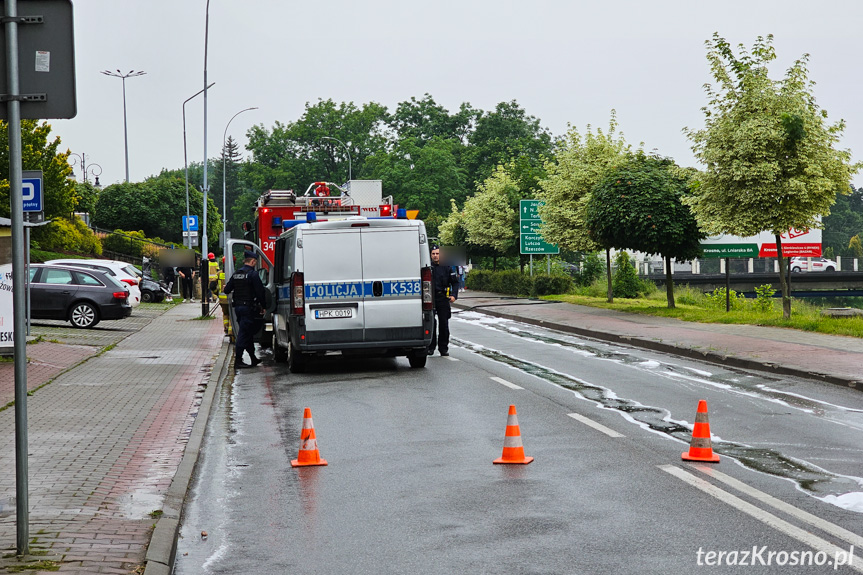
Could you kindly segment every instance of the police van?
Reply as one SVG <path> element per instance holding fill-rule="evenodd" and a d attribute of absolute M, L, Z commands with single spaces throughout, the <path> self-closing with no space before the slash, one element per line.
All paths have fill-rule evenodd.
<path fill-rule="evenodd" d="M 336 221 L 314 221 L 313 214 L 306 223 L 298 223 L 280 235 L 275 244 L 274 271 L 275 308 L 272 318 L 274 359 L 287 362 L 292 373 L 304 372 L 310 358 L 331 353 L 390 356 L 406 356 L 412 368 L 425 367 L 434 322 L 430 254 L 424 222 L 418 220 L 369 218 L 358 216 Z"/>

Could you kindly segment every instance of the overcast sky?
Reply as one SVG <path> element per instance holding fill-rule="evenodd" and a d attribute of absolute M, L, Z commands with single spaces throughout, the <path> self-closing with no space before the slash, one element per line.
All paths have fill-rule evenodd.
<path fill-rule="evenodd" d="M 715 31 L 733 43 L 751 46 L 758 35 L 774 34 L 778 58 L 772 75 L 778 79 L 795 59 L 808 52 L 817 101 L 832 120 L 847 120 L 842 147 L 851 149 L 856 160 L 863 159 L 863 109 L 860 104 L 863 3 L 859 0 L 726 0 L 722 2 L 617 0 L 438 0 L 431 2 L 396 0 L 211 0 L 209 10 L 208 80 L 216 85 L 208 91 L 208 157 L 218 157 L 229 119 L 243 108 L 260 107 L 235 117 L 228 130 L 244 149 L 248 127 L 298 120 L 306 103 L 329 98 L 337 102 L 379 102 L 393 111 L 398 103 L 427 93 L 452 112 L 464 101 L 486 111 L 502 101 L 515 100 L 555 135 L 564 135 L 568 125 L 605 127 L 614 108 L 627 141 L 675 158 L 680 165 L 697 165 L 682 129 L 703 126 L 704 83 L 711 81 L 703 44 Z M 144 70 L 146 75 L 126 80 L 130 174 L 132 182 L 184 164 L 182 102 L 204 87 L 205 0 L 79 0 L 74 2 L 77 85 L 77 117 L 50 122 L 66 148 L 101 166 L 103 186 L 125 179 L 122 80 L 99 74 L 101 70 Z M 188 161 L 204 160 L 204 113 L 202 95 L 185 105 Z"/>

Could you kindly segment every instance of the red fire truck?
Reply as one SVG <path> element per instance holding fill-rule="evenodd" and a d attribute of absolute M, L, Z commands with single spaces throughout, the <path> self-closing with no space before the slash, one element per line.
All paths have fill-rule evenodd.
<path fill-rule="evenodd" d="M 293 190 L 268 190 L 256 201 L 254 222 L 244 222 L 243 227 L 245 238 L 258 244 L 272 263 L 274 256 L 274 248 L 276 240 L 284 230 L 298 223 L 307 221 L 307 213 L 315 212 L 317 221 L 338 220 L 353 216 L 393 218 L 397 215 L 398 206 L 393 204 L 392 196 L 383 197 L 381 180 L 352 180 L 343 186 L 321 181 L 312 183 L 302 195 L 295 194 Z"/>

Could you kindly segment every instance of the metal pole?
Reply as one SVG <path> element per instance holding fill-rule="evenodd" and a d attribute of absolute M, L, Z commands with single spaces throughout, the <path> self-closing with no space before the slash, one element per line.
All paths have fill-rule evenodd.
<path fill-rule="evenodd" d="M 186 132 L 185 109 L 185 105 L 191 100 L 205 91 L 202 89 L 189 98 L 185 100 L 182 107 L 183 119 L 184 160 L 185 172 L 186 213 L 186 221 L 188 222 L 190 215 L 189 191 L 188 166 Z M 187 249 L 191 249 L 191 231 L 189 231 L 187 237 L 183 239 Z M 209 84 L 208 88 L 213 86 L 216 82 Z"/>
<path fill-rule="evenodd" d="M 5 0 L 4 5 L 8 91 L 11 98 L 7 103 L 8 119 L 10 201 L 12 226 L 13 300 L 13 329 L 15 394 L 16 502 L 17 555 L 29 555 L 28 442 L 27 407 L 26 336 L 25 327 L 26 289 L 18 289 L 26 286 L 23 222 L 22 158 L 20 101 L 14 98 L 20 94 L 17 23 L 13 20 L 17 17 L 17 0 Z"/>
<path fill-rule="evenodd" d="M 203 220 L 201 240 L 201 299 L 202 317 L 208 315 L 209 309 L 209 304 L 207 296 L 207 289 L 209 270 L 208 262 L 206 262 L 207 248 L 207 204 L 208 182 L 207 129 L 207 57 L 208 35 L 209 5 L 209 0 L 207 0 L 205 16 L 205 40 L 204 63 L 204 88 L 203 92 L 204 104 L 204 155 L 203 178 Z"/>
<path fill-rule="evenodd" d="M 223 184 L 222 205 L 223 227 L 223 242 L 221 246 L 224 251 L 226 245 L 227 237 L 226 199 L 226 137 L 228 129 L 232 121 L 240 114 L 247 111 L 258 109 L 257 107 L 252 107 L 239 111 L 231 118 L 226 126 L 223 136 L 223 147 L 222 151 L 223 157 Z"/>
<path fill-rule="evenodd" d="M 125 86 L 125 75 L 122 78 L 123 101 L 124 121 L 124 134 L 125 156 L 125 182 L 129 183 L 129 163 L 128 142 L 127 119 L 126 97 Z"/>

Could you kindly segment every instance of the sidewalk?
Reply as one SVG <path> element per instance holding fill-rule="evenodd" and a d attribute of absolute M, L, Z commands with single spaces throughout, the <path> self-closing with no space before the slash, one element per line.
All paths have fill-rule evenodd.
<path fill-rule="evenodd" d="M 472 310 L 499 317 L 547 327 L 588 337 L 662 351 L 732 366 L 816 379 L 863 390 L 863 339 L 806 332 L 790 329 L 745 325 L 692 323 L 675 319 L 627 313 L 566 303 L 499 295 L 471 290 L 462 293 L 453 307 L 464 310 Z"/>
<path fill-rule="evenodd" d="M 96 356 L 103 347 L 42 342 L 28 345 L 28 389 L 55 378 L 28 398 L 29 484 L 31 560 L 56 562 L 61 573 L 141 573 L 156 520 L 173 506 L 165 497 L 180 464 L 214 367 L 220 371 L 225 360 L 222 324 L 218 311 L 214 320 L 194 320 L 201 312 L 200 305 L 177 305 L 151 319 L 148 326 L 125 336 L 119 328 L 113 338 L 121 338 L 114 348 Z M 0 569 L 23 564 L 14 559 L 16 538 L 15 491 L 14 408 L 0 410 L 0 425 L 7 447 L 0 456 L 0 530 L 4 559 L 0 560 Z M 10 400 L 6 374 L 12 364 L 3 364 L 0 368 L 2 403 Z"/>

